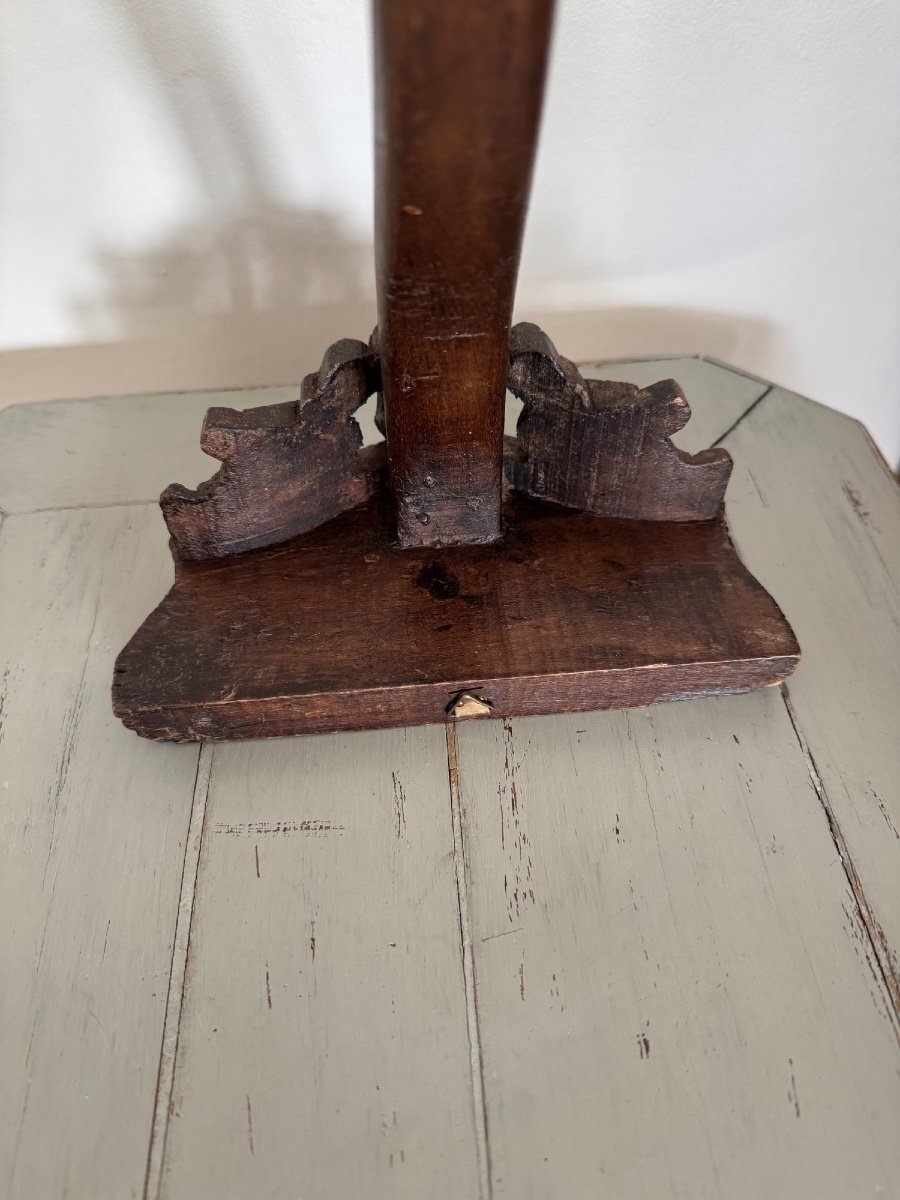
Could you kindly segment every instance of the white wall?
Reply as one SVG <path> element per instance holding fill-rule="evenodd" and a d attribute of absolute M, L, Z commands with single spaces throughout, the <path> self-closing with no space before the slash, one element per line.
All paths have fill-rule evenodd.
<path fill-rule="evenodd" d="M 315 367 L 327 340 L 346 334 L 366 336 L 372 323 L 370 67 L 366 0 L 11 0 L 0 50 L 0 351 L 3 402 L 64 395 L 293 381 Z M 894 0 L 562 0 L 519 294 L 519 316 L 537 316 L 569 357 L 606 357 L 684 350 L 711 353 L 862 417 L 893 463 L 900 454 L 900 5 Z"/>

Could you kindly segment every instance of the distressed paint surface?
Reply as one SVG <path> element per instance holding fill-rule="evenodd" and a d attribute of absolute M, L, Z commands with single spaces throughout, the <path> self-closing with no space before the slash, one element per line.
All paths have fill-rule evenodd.
<path fill-rule="evenodd" d="M 794 622 L 806 657 L 785 691 L 666 706 L 640 712 L 460 725 L 444 730 L 324 737 L 249 746 L 193 747 L 147 745 L 118 726 L 108 707 L 112 653 L 165 591 L 172 573 L 157 507 L 104 507 L 152 500 L 171 479 L 200 480 L 210 472 L 196 439 L 207 406 L 245 407 L 293 398 L 294 389 L 62 402 L 0 412 L 0 535 L 0 913 L 0 1194 L 13 1200 L 127 1196 L 176 1199 L 316 1196 L 593 1197 L 836 1197 L 900 1194 L 896 949 L 900 943 L 897 647 L 900 511 L 897 488 L 858 426 L 837 414 L 697 357 L 601 365 L 595 374 L 643 385 L 671 375 L 682 385 L 694 414 L 676 441 L 691 452 L 722 438 L 737 462 L 726 500 L 738 549 Z"/>
<path fill-rule="evenodd" d="M 862 878 L 868 922 L 888 984 L 900 1008 L 900 593 L 900 491 L 861 424 L 776 387 L 726 442 L 738 464 L 729 495 L 729 514 L 737 547 L 764 586 L 771 588 L 791 617 L 805 657 L 786 689 L 799 731 L 805 742 L 843 853 Z"/>
<path fill-rule="evenodd" d="M 109 677 L 117 646 L 151 594 L 164 586 L 172 569 L 164 546 L 153 542 L 158 513 L 145 507 L 58 513 L 6 519 L 0 532 L 0 1000 L 0 1190 L 6 1200 L 131 1197 L 142 1193 L 191 794 L 197 763 L 197 748 L 167 747 L 157 756 L 120 729 L 109 708 Z"/>
<path fill-rule="evenodd" d="M 455 1198 L 477 1194 L 477 1152 L 443 728 L 215 746 L 212 761 L 164 1163 L 162 1196 L 169 1200 L 307 1195 L 323 1200 L 368 1196 Z"/>
<path fill-rule="evenodd" d="M 636 711 L 464 725 L 458 731 L 460 783 L 492 1184 L 495 1197 L 731 1198 L 889 1195 L 900 1179 L 900 1049 L 897 1020 L 779 690 Z"/>

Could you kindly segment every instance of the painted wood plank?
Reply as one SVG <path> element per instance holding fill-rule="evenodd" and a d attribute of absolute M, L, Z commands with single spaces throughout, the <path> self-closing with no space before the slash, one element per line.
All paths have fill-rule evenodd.
<path fill-rule="evenodd" d="M 163 488 L 174 481 L 193 486 L 216 471 L 218 465 L 198 448 L 202 419 L 208 407 L 220 405 L 240 408 L 286 401 L 298 393 L 294 388 L 269 388 L 252 390 L 107 397 L 19 405 L 0 411 L 0 434 L 5 456 L 0 481 L 0 509 L 13 514 L 56 508 L 156 502 Z"/>
<path fill-rule="evenodd" d="M 679 383 L 688 400 L 692 414 L 688 424 L 673 437 L 674 443 L 691 454 L 714 445 L 769 389 L 770 385 L 718 364 L 690 356 L 581 364 L 579 368 L 585 377 L 607 379 L 644 386 L 672 377 Z M 512 394 L 507 393 L 505 433 L 513 436 L 522 404 Z"/>
<path fill-rule="evenodd" d="M 850 418 L 776 388 L 726 442 L 737 463 L 728 494 L 728 514 L 737 545 L 750 567 L 773 593 L 794 625 L 804 656 L 787 689 L 796 719 L 823 783 L 842 848 L 850 855 L 872 910 L 871 925 L 884 969 L 900 1008 L 900 636 L 900 490 L 862 426 Z"/>
<path fill-rule="evenodd" d="M 139 741 L 112 718 L 109 691 L 114 655 L 167 584 L 172 570 L 164 538 L 154 535 L 158 515 L 148 508 L 7 517 L 0 532 L 0 911 L 0 1063 L 0 1193 L 8 1200 L 140 1197 L 143 1187 L 187 827 L 198 748 L 154 746 Z"/>
<path fill-rule="evenodd" d="M 162 1183 L 165 1200 L 314 1197 L 318 1200 L 478 1196 L 479 1178 L 444 733 L 440 727 L 214 747 Z"/>
<path fill-rule="evenodd" d="M 900 1056 L 896 1020 L 780 694 L 771 691 L 618 713 L 463 725 L 458 732 L 460 781 L 493 1196 L 525 1198 L 708 1198 L 793 1200 L 801 1195 L 833 1200 L 900 1193 Z"/>

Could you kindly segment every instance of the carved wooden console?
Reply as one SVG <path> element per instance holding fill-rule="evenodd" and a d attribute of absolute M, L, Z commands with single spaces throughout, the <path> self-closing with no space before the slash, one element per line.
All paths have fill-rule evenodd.
<path fill-rule="evenodd" d="M 723 449 L 687 455 L 669 441 L 691 415 L 686 399 L 673 379 L 645 388 L 584 378 L 535 325 L 510 323 L 550 28 L 551 0 L 498 0 L 493 4 L 378 0 L 375 6 L 379 329 L 368 342 L 339 340 L 304 382 L 298 401 L 240 412 L 219 408 L 208 412 L 200 443 L 223 466 L 195 490 L 172 484 L 160 498 L 177 568 L 174 587 L 119 655 L 113 687 L 115 712 L 144 736 L 177 740 L 252 737 L 635 705 L 776 683 L 794 668 L 800 651 L 774 601 L 743 567 L 728 537 L 722 505 L 732 463 Z M 354 413 L 375 392 L 384 443 L 364 449 Z M 516 438 L 502 438 L 506 387 L 524 402 Z"/>

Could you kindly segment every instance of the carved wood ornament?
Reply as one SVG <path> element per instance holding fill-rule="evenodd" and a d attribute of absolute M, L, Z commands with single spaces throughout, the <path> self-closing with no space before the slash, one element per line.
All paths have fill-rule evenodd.
<path fill-rule="evenodd" d="M 174 483 L 163 492 L 160 503 L 178 557 L 186 560 L 223 557 L 289 540 L 370 499 L 387 480 L 386 444 L 362 449 L 362 433 L 352 415 L 380 385 L 377 330 L 369 345 L 346 338 L 328 349 L 320 371 L 305 378 L 299 401 L 247 410 L 209 409 L 201 435 L 201 449 L 224 464 L 217 474 L 193 491 Z M 687 401 L 675 380 L 665 380 L 643 390 L 629 384 L 583 379 L 574 364 L 559 356 L 548 336 L 532 324 L 522 323 L 512 330 L 507 385 L 524 403 L 516 438 L 504 438 L 504 468 L 509 484 L 521 493 L 595 515 L 657 521 L 712 520 L 722 507 L 733 461 L 725 450 L 713 449 L 690 455 L 676 448 L 670 439 L 691 417 Z M 447 545 L 494 538 L 464 538 L 461 530 L 447 532 Z M 421 510 L 433 507 L 425 478 Z"/>
<path fill-rule="evenodd" d="M 173 483 L 160 498 L 177 565 L 174 588 L 118 657 L 113 706 L 128 726 L 149 737 L 181 739 L 244 737 L 623 706 L 778 682 L 794 667 L 799 651 L 783 615 L 738 560 L 724 525 L 723 500 L 733 463 L 724 449 L 687 455 L 670 441 L 691 413 L 674 379 L 648 388 L 584 378 L 535 325 L 510 323 L 543 88 L 553 0 L 376 1 L 376 224 L 379 327 L 367 343 L 346 338 L 332 345 L 294 402 L 243 411 L 210 409 L 200 443 L 223 466 L 195 491 Z M 374 392 L 384 443 L 364 449 L 354 414 Z M 506 388 L 524 402 L 515 439 L 502 437 Z"/>
<path fill-rule="evenodd" d="M 363 436 L 353 415 L 380 385 L 379 359 L 368 344 L 345 338 L 329 347 L 319 371 L 304 378 L 299 401 L 261 407 L 242 412 L 225 408 L 209 409 L 201 432 L 201 449 L 224 464 L 215 476 L 192 491 L 177 483 L 166 488 L 159 503 L 178 555 L 185 560 L 221 557 L 278 543 L 309 530 L 368 499 L 385 477 L 384 446 L 361 451 Z"/>

